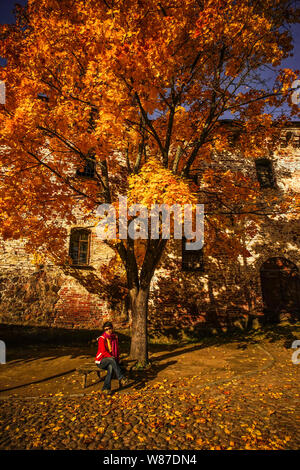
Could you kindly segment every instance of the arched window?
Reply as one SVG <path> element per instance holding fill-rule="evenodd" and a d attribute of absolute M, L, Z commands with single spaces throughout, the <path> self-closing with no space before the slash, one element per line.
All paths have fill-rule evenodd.
<path fill-rule="evenodd" d="M 78 228 L 73 228 L 71 231 L 70 238 L 69 255 L 71 259 L 71 264 L 75 266 L 85 266 L 89 264 L 90 237 L 90 230 L 86 229 Z"/>

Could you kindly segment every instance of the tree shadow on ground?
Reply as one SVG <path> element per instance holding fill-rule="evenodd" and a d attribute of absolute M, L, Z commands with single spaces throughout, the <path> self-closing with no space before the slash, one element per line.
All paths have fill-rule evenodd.
<path fill-rule="evenodd" d="M 148 382 L 156 379 L 158 374 L 169 367 L 175 364 L 178 361 L 167 361 L 169 362 L 159 364 L 155 362 L 150 367 L 146 369 L 134 370 L 130 368 L 130 364 L 134 364 L 134 361 L 124 361 L 123 366 L 126 377 L 129 379 L 129 384 L 125 386 L 122 386 L 122 390 L 125 390 L 133 388 L 137 390 L 144 388 L 147 383 Z M 91 382 L 90 384 L 86 385 L 85 389 L 93 388 L 96 385 L 104 382 L 105 378 L 104 374 L 99 380 Z M 112 380 L 116 380 L 116 376 L 113 376 Z M 114 393 L 117 390 L 113 390 Z"/>
<path fill-rule="evenodd" d="M 190 345 L 190 351 L 211 346 L 224 344 L 237 343 L 237 347 L 244 349 L 250 344 L 256 343 L 263 340 L 272 343 L 280 342 L 284 341 L 284 346 L 290 349 L 290 342 L 296 339 L 296 336 L 300 337 L 300 321 L 288 321 L 280 323 L 265 324 L 256 329 L 249 329 L 231 328 L 226 331 L 218 331 L 214 334 L 208 334 L 206 337 L 201 330 L 199 331 L 198 327 L 192 328 L 187 328 L 184 332 L 188 340 L 184 341 L 185 342 L 180 341 L 177 343 L 161 348 L 159 344 L 150 345 L 150 350 L 158 351 L 170 350 L 170 353 L 175 350 L 184 346 Z M 172 342 L 176 341 L 176 337 L 172 331 L 169 338 Z M 167 337 L 168 333 L 166 329 L 163 336 Z"/>
<path fill-rule="evenodd" d="M 219 333 L 218 335 L 206 337 L 198 339 L 195 331 L 192 339 L 194 343 L 188 343 L 188 342 L 170 345 L 162 345 L 156 344 L 149 347 L 150 351 L 157 354 L 153 357 L 154 361 L 150 368 L 154 370 L 160 362 L 177 358 L 181 355 L 212 347 L 216 347 L 226 345 L 232 345 L 238 350 L 246 350 L 250 347 L 261 342 L 268 343 L 278 343 L 286 349 L 290 349 L 294 340 L 300 338 L 300 322 L 292 322 L 292 323 L 268 325 L 258 329 L 249 331 L 232 330 L 226 333 Z M 171 361 L 174 363 L 178 361 Z"/>
<path fill-rule="evenodd" d="M 153 364 L 150 368 L 141 370 L 131 370 L 126 374 L 129 380 L 129 384 L 123 387 L 122 386 L 122 390 L 128 390 L 133 388 L 139 390 L 145 387 L 147 383 L 156 379 L 159 373 L 171 366 L 175 364 L 178 361 L 169 361 L 162 364 Z"/>
<path fill-rule="evenodd" d="M 24 362 L 24 366 L 39 359 L 44 359 L 45 362 L 49 361 L 49 362 L 66 356 L 70 356 L 70 359 L 79 359 L 80 357 L 84 358 L 89 359 L 94 352 L 94 351 L 84 346 L 82 347 L 73 347 L 51 346 L 43 344 L 43 345 L 32 347 L 25 345 L 21 348 L 9 347 L 7 349 L 6 359 L 6 363 L 12 365 L 17 365 Z"/>
<path fill-rule="evenodd" d="M 144 369 L 136 375 L 144 374 L 149 376 L 158 372 L 159 362 L 178 357 L 178 356 L 214 346 L 220 346 L 226 344 L 235 344 L 238 349 L 246 349 L 249 345 L 264 341 L 272 343 L 281 342 L 285 348 L 290 348 L 293 341 L 300 338 L 300 321 L 292 323 L 266 325 L 256 330 L 242 331 L 237 329 L 206 336 L 195 327 L 184 331 L 187 337 L 185 341 L 176 337 L 176 332 L 171 331 L 169 337 L 167 330 L 163 332 L 165 342 L 153 342 L 153 337 L 149 342 L 149 352 L 154 354 L 150 372 Z M 28 328 L 27 330 L 15 325 L 5 325 L 5 329 L 1 324 L 0 329 L 1 338 L 6 342 L 7 351 L 7 361 L 16 364 L 22 362 L 26 364 L 42 358 L 49 362 L 69 355 L 71 359 L 80 358 L 93 361 L 97 351 L 96 333 L 99 337 L 99 331 L 92 330 L 86 331 L 60 331 L 56 338 L 53 329 L 47 334 L 43 328 L 44 337 L 41 343 L 42 337 L 38 328 Z M 120 352 L 129 357 L 130 347 L 130 337 L 128 332 L 118 332 L 120 344 Z"/>
<path fill-rule="evenodd" d="M 255 332 L 257 333 L 252 333 L 252 339 L 258 341 L 263 339 L 271 343 L 281 342 L 286 349 L 290 349 L 293 341 L 300 338 L 300 322 L 296 322 L 292 324 L 277 324 L 266 326 L 260 331 Z"/>

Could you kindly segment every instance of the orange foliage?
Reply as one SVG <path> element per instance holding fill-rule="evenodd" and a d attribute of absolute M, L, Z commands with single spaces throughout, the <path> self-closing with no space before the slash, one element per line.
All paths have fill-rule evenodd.
<path fill-rule="evenodd" d="M 288 114 L 275 121 L 268 106 L 277 107 L 286 102 L 290 105 L 290 116 L 299 116 L 299 107 L 292 103 L 290 86 L 300 72 L 282 68 L 275 80 L 255 85 L 254 75 L 260 74 L 264 65 L 274 70 L 292 51 L 291 37 L 284 24 L 299 22 L 299 10 L 294 9 L 288 0 L 265 0 L 261 2 L 226 0 L 177 0 L 158 2 L 154 0 L 84 1 L 29 0 L 25 12 L 20 7 L 16 25 L 1 25 L 0 56 L 7 58 L 7 65 L 0 70 L 0 79 L 6 83 L 6 104 L 0 106 L 0 144 L 2 149 L 0 186 L 1 232 L 4 238 L 26 238 L 29 249 L 41 249 L 62 261 L 65 257 L 66 225 L 76 225 L 79 219 L 87 222 L 100 202 L 115 203 L 119 194 L 134 196 L 148 205 L 157 201 L 181 203 L 192 199 L 196 188 L 181 178 L 189 176 L 190 169 L 209 164 L 212 152 L 230 151 L 230 133 L 221 120 L 224 112 L 231 111 L 241 132 L 237 142 L 242 155 L 256 157 L 266 154 L 276 142 L 280 128 L 289 118 Z M 222 209 L 207 215 L 219 241 L 227 244 L 226 228 L 239 218 L 254 217 L 259 208 L 256 204 L 258 188 L 248 183 L 243 175 L 234 172 L 218 173 L 209 168 L 204 173 L 205 195 L 210 194 Z M 128 261 L 134 253 L 128 244 L 122 242 L 114 244 L 127 270 L 135 269 L 136 260 Z M 76 169 L 84 167 L 92 155 L 95 159 L 96 170 L 94 179 L 76 178 Z M 160 257 L 153 264 L 141 272 L 152 271 Z M 231 244 L 238 248 L 239 242 Z"/>

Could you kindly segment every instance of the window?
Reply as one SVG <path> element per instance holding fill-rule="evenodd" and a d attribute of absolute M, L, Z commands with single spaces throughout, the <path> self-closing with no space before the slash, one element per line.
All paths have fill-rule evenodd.
<path fill-rule="evenodd" d="M 88 132 L 91 133 L 93 132 L 95 128 L 95 123 L 97 118 L 98 120 L 99 116 L 99 113 L 97 108 L 96 107 L 92 107 L 90 113 L 90 115 L 88 121 Z"/>
<path fill-rule="evenodd" d="M 190 170 L 189 175 L 189 177 L 190 181 L 194 183 L 195 185 L 199 187 L 201 184 L 202 179 L 204 171 L 206 170 L 198 168 L 196 169 L 194 169 Z"/>
<path fill-rule="evenodd" d="M 286 147 L 290 144 L 293 139 L 293 135 L 292 132 L 288 131 L 288 133 L 287 131 L 283 137 L 282 136 L 281 143 L 281 147 L 285 148 Z"/>
<path fill-rule="evenodd" d="M 197 250 L 187 250 L 185 247 L 186 240 L 184 236 L 182 239 L 182 270 L 185 271 L 203 271 L 204 269 L 203 256 L 203 246 L 201 249 Z"/>
<path fill-rule="evenodd" d="M 84 170 L 81 170 L 77 169 L 76 174 L 77 176 L 81 176 L 85 177 L 92 178 L 95 176 L 95 157 L 93 156 L 89 156 L 87 161 L 83 169 Z"/>
<path fill-rule="evenodd" d="M 271 188 L 275 187 L 275 179 L 273 173 L 272 166 L 272 162 L 268 159 L 264 158 L 266 159 L 257 159 L 255 163 L 256 165 L 257 178 L 260 184 L 261 189 L 262 188 Z"/>
<path fill-rule="evenodd" d="M 235 148 L 237 146 L 238 140 L 240 136 L 240 130 L 233 130 L 228 137 L 229 144 L 231 148 Z"/>
<path fill-rule="evenodd" d="M 37 99 L 38 99 L 45 102 L 49 102 L 49 97 L 44 93 L 40 93 L 37 95 Z"/>
<path fill-rule="evenodd" d="M 189 179 L 191 182 L 198 186 L 199 186 L 199 176 L 198 172 L 196 173 L 191 173 L 190 171 Z"/>
<path fill-rule="evenodd" d="M 89 255 L 90 235 L 90 231 L 86 229 L 80 229 L 76 228 L 71 230 L 70 240 L 69 255 L 72 261 L 72 265 L 77 266 L 83 266 L 88 265 L 89 261 Z"/>

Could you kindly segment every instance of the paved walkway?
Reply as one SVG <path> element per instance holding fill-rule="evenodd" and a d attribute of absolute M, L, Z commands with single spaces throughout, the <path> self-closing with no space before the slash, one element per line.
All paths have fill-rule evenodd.
<path fill-rule="evenodd" d="M 239 341 L 212 345 L 195 344 L 178 348 L 170 347 L 152 352 L 152 370 L 132 374 L 129 386 L 118 392 L 116 382 L 111 383 L 115 393 L 110 397 L 104 397 L 97 376 L 89 378 L 89 386 L 83 390 L 81 386 L 81 379 L 72 370 L 93 356 L 66 349 L 49 351 L 37 359 L 32 352 L 22 360 L 17 356 L 0 369 L 0 394 L 0 449 L 146 449 L 150 450 L 207 449 L 300 449 L 299 381 L 300 377 L 300 365 L 293 364 L 291 345 L 284 339 L 273 342 L 265 339 L 253 344 Z M 52 379 L 47 380 L 44 370 L 51 370 Z M 36 383 L 24 386 L 30 380 Z"/>

